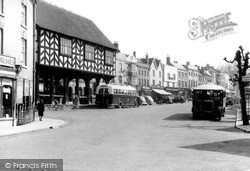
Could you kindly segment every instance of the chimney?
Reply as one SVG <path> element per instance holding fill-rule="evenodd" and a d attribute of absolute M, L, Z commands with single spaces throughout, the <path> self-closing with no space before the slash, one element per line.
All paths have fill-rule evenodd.
<path fill-rule="evenodd" d="M 208 70 L 210 68 L 209 64 L 207 64 L 206 67 Z"/>
<path fill-rule="evenodd" d="M 133 51 L 133 55 L 136 59 L 136 51 Z"/>
<path fill-rule="evenodd" d="M 149 61 L 148 52 L 146 52 L 146 59 L 148 65 L 149 63 Z"/>
<path fill-rule="evenodd" d="M 200 66 L 196 65 L 194 66 L 197 67 L 198 70 L 200 70 Z"/>
<path fill-rule="evenodd" d="M 166 64 L 170 64 L 170 57 L 168 55 L 166 58 Z"/>
<path fill-rule="evenodd" d="M 113 46 L 114 44 L 115 48 L 116 46 L 119 51 L 120 53 L 118 41 L 114 41 Z"/>
<path fill-rule="evenodd" d="M 189 66 L 190 64 L 190 62 L 188 60 L 186 63 L 186 66 Z"/>

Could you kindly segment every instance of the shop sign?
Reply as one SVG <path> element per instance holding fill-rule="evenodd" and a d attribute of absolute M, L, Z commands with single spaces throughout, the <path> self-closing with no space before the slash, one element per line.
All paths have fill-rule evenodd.
<path fill-rule="evenodd" d="M 14 67 L 15 63 L 15 58 L 5 56 L 1 55 L 0 56 L 0 65 L 11 67 Z"/>

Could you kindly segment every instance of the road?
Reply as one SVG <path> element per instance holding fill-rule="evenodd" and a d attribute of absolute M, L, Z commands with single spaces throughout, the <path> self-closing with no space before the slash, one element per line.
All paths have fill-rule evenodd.
<path fill-rule="evenodd" d="M 22 134 L 12 137 L 0 139 L 0 158 L 49 159 L 63 159 L 64 163 L 64 170 L 69 171 L 75 171 L 96 170 L 101 171 L 105 170 L 112 171 L 124 170 L 128 171 L 149 170 L 209 170 L 224 170 L 241 171 L 250 170 L 250 135 L 234 129 L 234 116 L 230 114 L 223 117 L 221 122 L 210 121 L 206 120 L 192 120 L 191 115 L 191 103 L 186 103 L 182 104 L 171 104 L 144 106 L 137 108 L 109 109 L 83 109 L 76 111 L 45 111 L 46 117 L 57 118 L 66 120 L 70 123 L 63 128 L 46 130 Z"/>

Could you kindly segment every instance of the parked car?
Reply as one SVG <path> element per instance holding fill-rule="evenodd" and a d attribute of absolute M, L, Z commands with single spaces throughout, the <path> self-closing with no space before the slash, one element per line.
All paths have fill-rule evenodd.
<path fill-rule="evenodd" d="M 152 97 L 150 96 L 144 96 L 147 103 L 147 104 L 151 105 L 155 103 Z"/>
<path fill-rule="evenodd" d="M 176 103 L 184 103 L 186 101 L 184 97 L 181 96 L 177 96 L 173 98 L 173 102 Z"/>
<path fill-rule="evenodd" d="M 228 96 L 227 98 L 226 96 L 226 106 L 231 105 L 233 105 L 233 98 Z"/>
<path fill-rule="evenodd" d="M 172 104 L 173 102 L 172 98 L 169 96 L 164 96 L 162 99 L 162 103 Z"/>
<path fill-rule="evenodd" d="M 139 105 L 147 105 L 148 104 L 144 96 L 139 96 Z"/>

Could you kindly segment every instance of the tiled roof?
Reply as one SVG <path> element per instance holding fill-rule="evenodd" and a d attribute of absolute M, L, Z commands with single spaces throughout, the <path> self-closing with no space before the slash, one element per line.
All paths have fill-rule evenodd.
<path fill-rule="evenodd" d="M 90 20 L 84 17 L 78 15 L 59 7 L 53 5 L 42 0 L 38 0 L 37 3 L 37 25 L 43 28 L 60 33 L 66 35 L 84 40 L 89 42 L 94 43 L 113 49 L 118 50 L 111 42 L 94 23 Z"/>
<path fill-rule="evenodd" d="M 151 65 L 154 59 L 155 58 L 149 58 L 149 65 Z"/>
<path fill-rule="evenodd" d="M 186 70 L 186 68 L 182 65 L 178 63 L 175 63 L 174 61 L 173 65 L 178 69 L 182 70 Z"/>
<path fill-rule="evenodd" d="M 156 59 L 155 59 L 157 67 L 159 67 L 159 65 L 161 61 L 162 60 Z"/>

